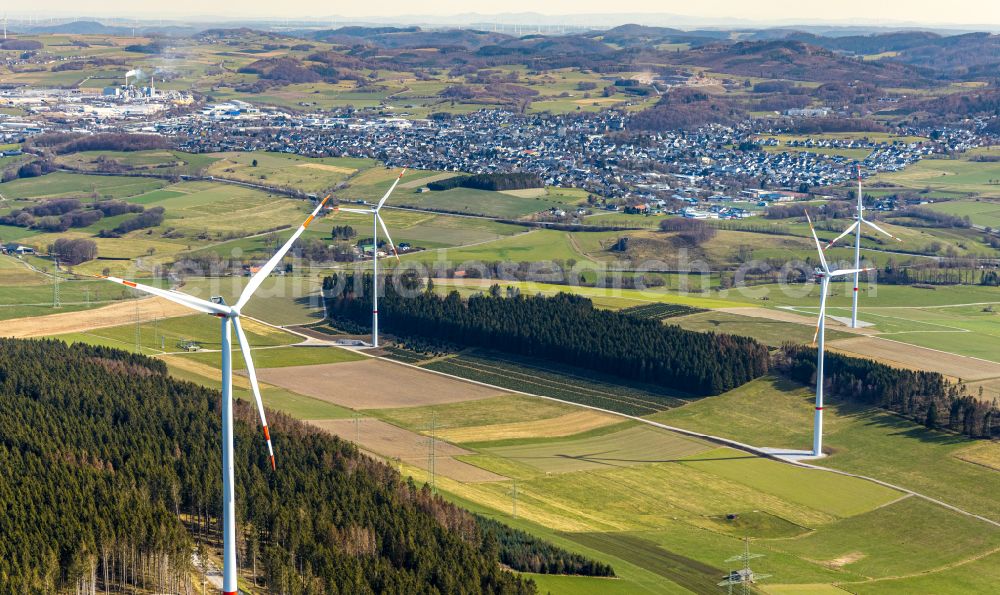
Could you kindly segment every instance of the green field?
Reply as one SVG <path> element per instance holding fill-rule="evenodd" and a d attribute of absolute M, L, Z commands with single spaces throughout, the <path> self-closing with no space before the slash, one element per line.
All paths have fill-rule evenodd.
<path fill-rule="evenodd" d="M 293 275 L 278 275 L 265 279 L 241 312 L 274 325 L 297 325 L 315 323 L 323 318 L 323 307 L 318 295 L 322 286 L 321 276 Z M 247 277 L 190 277 L 179 290 L 206 299 L 215 296 L 221 296 L 229 304 L 234 304 L 250 279 Z"/>
<path fill-rule="evenodd" d="M 843 520 L 801 538 L 775 543 L 775 547 L 799 557 L 832 563 L 867 577 L 884 578 L 906 574 L 917 574 L 929 569 L 941 567 L 1000 547 L 1000 531 L 984 531 L 982 522 L 947 510 L 922 500 L 911 497 L 902 501 Z"/>
<path fill-rule="evenodd" d="M 58 336 L 68 342 L 96 343 L 135 351 L 137 334 L 144 354 L 152 355 L 182 351 L 179 343 L 192 341 L 197 343 L 204 349 L 220 349 L 220 329 L 218 319 L 199 314 L 183 317 L 165 318 L 152 322 L 141 323 L 138 327 L 135 323 Z M 249 343 L 255 348 L 286 345 L 299 341 L 294 335 L 246 320 L 243 324 Z"/>
<path fill-rule="evenodd" d="M 337 184 L 348 179 L 360 170 L 375 167 L 375 162 L 371 160 L 347 158 L 332 158 L 314 159 L 291 154 L 264 152 L 239 153 L 219 153 L 210 155 L 216 160 L 207 167 L 206 173 L 217 177 L 273 186 L 290 187 L 313 193 L 325 192 L 331 189 Z"/>
<path fill-rule="evenodd" d="M 815 330 L 812 325 L 778 321 L 723 312 L 710 311 L 667 319 L 665 323 L 679 326 L 687 330 L 722 333 L 752 337 L 768 345 L 777 347 L 788 341 L 811 344 Z M 826 338 L 831 341 L 852 336 L 851 334 L 831 328 L 826 330 Z"/>
<path fill-rule="evenodd" d="M 168 264 L 182 252 L 223 243 L 231 239 L 265 233 L 273 229 L 297 226 L 306 218 L 309 205 L 305 201 L 286 198 L 247 188 L 210 182 L 185 182 L 165 186 L 166 182 L 154 179 L 120 176 L 96 176 L 56 173 L 33 179 L 32 186 L 20 185 L 0 191 L 35 198 L 74 196 L 89 202 L 96 191 L 97 196 L 120 198 L 149 207 L 165 208 L 165 220 L 155 228 L 137 230 L 120 237 L 96 237 L 100 231 L 113 228 L 131 215 L 107 217 L 86 228 L 74 228 L 62 233 L 45 233 L 6 227 L 0 230 L 5 240 L 19 238 L 41 250 L 58 238 L 78 238 L 94 240 L 99 256 L 112 259 L 87 262 L 77 267 L 83 273 L 98 274 L 106 268 L 113 274 L 129 277 L 136 275 L 131 260 L 142 258 L 147 263 Z M 242 255 L 231 250 L 223 256 L 238 258 Z M 2 186 L 21 184 L 22 179 Z"/>
<path fill-rule="evenodd" d="M 504 354 L 477 351 L 429 361 L 421 366 L 428 369 L 531 394 L 535 394 L 634 415 L 642 415 L 682 404 L 681 393 L 664 388 L 624 383 L 621 379 L 595 374 L 587 374 L 582 370 L 548 363 L 540 364 L 521 358 Z"/>
<path fill-rule="evenodd" d="M 976 200 L 956 200 L 940 202 L 929 205 L 925 208 L 959 217 L 968 217 L 973 224 L 1000 230 L 1000 202 L 989 200 L 974 199 Z"/>
<path fill-rule="evenodd" d="M 485 425 L 539 420 L 552 418 L 579 410 L 577 407 L 548 400 L 521 395 L 507 395 L 497 397 L 431 406 L 376 410 L 371 413 L 395 425 L 419 431 L 429 427 L 433 419 L 437 427 L 442 429 L 480 426 Z"/>
<path fill-rule="evenodd" d="M 872 307 L 880 308 L 915 307 L 936 307 L 1000 302 L 1000 290 L 994 287 L 978 286 L 945 286 L 934 289 L 896 285 L 878 285 L 869 289 L 863 279 L 860 288 L 862 292 L 859 308 Z M 819 291 L 815 284 L 806 285 L 790 285 L 783 289 L 780 285 L 764 285 L 753 288 L 769 298 L 768 302 L 756 304 L 770 307 L 793 306 L 818 306 Z M 839 308 L 850 307 L 851 301 L 850 287 L 848 283 L 831 283 L 827 307 Z M 733 293 L 739 295 L 738 291 L 718 292 L 727 298 Z"/>
<path fill-rule="evenodd" d="M 166 185 L 165 181 L 155 179 L 108 176 L 101 176 L 55 172 L 41 177 L 20 179 L 0 184 L 0 191 L 6 198 L 43 198 L 66 197 L 86 197 L 96 193 L 100 197 L 121 199 L 142 194 Z"/>
<path fill-rule="evenodd" d="M 51 262 L 40 258 L 27 256 L 21 259 L 9 256 L 0 256 L 0 320 L 83 310 L 102 306 L 116 301 L 132 299 L 137 295 L 133 290 L 101 280 L 86 279 L 76 280 L 60 272 L 58 286 L 60 307 L 53 307 L 54 293 Z M 153 285 L 160 285 L 159 281 L 152 281 Z M 26 264 L 31 264 L 35 269 L 29 268 Z"/>
<path fill-rule="evenodd" d="M 398 209 L 389 206 L 382 211 L 382 215 L 395 243 L 406 242 L 415 247 L 426 249 L 446 248 L 497 240 L 525 232 L 524 227 L 496 222 L 492 220 L 444 215 Z M 317 231 L 328 232 L 333 225 L 351 225 L 357 232 L 359 237 L 370 237 L 372 221 L 370 216 L 342 212 L 331 217 L 327 217 L 319 221 L 315 227 Z"/>
<path fill-rule="evenodd" d="M 859 319 L 872 325 L 881 337 L 910 344 L 992 361 L 1000 361 L 1000 316 L 990 308 L 1000 297 L 1000 291 L 995 291 L 990 301 L 973 305 L 909 307 L 884 307 L 859 305 Z M 834 307 L 827 310 L 829 316 L 835 316 L 844 320 L 849 319 L 851 313 L 848 307 Z M 795 311 L 815 317 L 819 310 L 815 307 L 796 307 Z M 877 298 L 868 303 L 881 303 Z"/>
<path fill-rule="evenodd" d="M 877 177 L 879 181 L 909 189 L 928 189 L 988 197 L 1000 197 L 1000 163 L 992 162 L 975 162 L 970 159 L 974 152 L 965 154 L 961 159 L 924 159 L 900 172 L 882 174 Z"/>
<path fill-rule="evenodd" d="M 348 350 L 335 347 L 300 347 L 292 346 L 272 348 L 260 348 L 249 336 L 248 338 L 253 348 L 252 355 L 254 364 L 257 369 L 296 366 L 302 366 L 344 362 L 361 360 L 365 357 Z M 214 352 L 192 353 L 180 355 L 181 357 L 217 368 L 221 365 L 221 352 Z M 245 369 L 245 364 L 236 348 L 233 357 L 233 368 L 237 370 Z"/>
<path fill-rule="evenodd" d="M 664 433 L 665 460 L 655 461 L 648 458 L 627 463 L 580 462 L 552 454 L 554 447 L 548 442 L 537 444 L 538 458 L 533 458 L 529 447 L 519 447 L 515 454 L 535 468 L 536 477 L 519 481 L 519 512 L 527 518 L 541 521 L 558 512 L 555 528 L 562 527 L 576 531 L 663 530 L 674 520 L 681 519 L 694 526 L 716 526 L 715 517 L 734 512 L 763 511 L 797 525 L 816 529 L 834 521 L 846 510 L 860 512 L 898 499 L 899 493 L 864 481 L 787 466 L 778 462 L 755 458 L 730 449 L 721 448 L 673 460 L 669 453 L 690 449 L 689 443 L 677 444 L 672 433 L 654 430 Z M 503 492 L 506 485 L 492 483 L 464 486 L 464 490 L 483 492 L 483 498 Z M 622 452 L 641 448 L 651 437 L 643 433 L 631 433 L 629 437 L 636 440 L 617 446 Z M 783 469 L 780 482 L 772 484 L 760 478 Z M 826 494 L 834 487 L 839 497 Z M 547 466 L 544 459 L 560 459 Z M 594 446 L 601 448 L 608 445 L 602 442 Z M 748 475 L 741 475 L 744 464 Z M 488 465 L 488 458 L 478 463 Z"/>
<path fill-rule="evenodd" d="M 60 156 L 55 161 L 60 164 L 75 170 L 92 171 L 107 171 L 110 160 L 127 171 L 156 173 L 160 174 L 199 175 L 209 166 L 216 161 L 216 157 L 200 154 L 184 153 L 179 151 L 159 150 L 147 151 L 87 151 Z"/>
<path fill-rule="evenodd" d="M 519 463 L 528 465 L 543 473 L 562 473 L 574 471 L 606 469 L 651 463 L 668 462 L 700 454 L 712 449 L 708 444 L 676 434 L 660 431 L 646 425 L 637 425 L 618 431 L 611 431 L 615 426 L 603 429 L 595 435 L 577 438 L 549 440 L 542 443 L 492 447 L 480 447 L 490 454 Z"/>
<path fill-rule="evenodd" d="M 753 563 L 757 571 L 775 574 L 768 582 L 787 585 L 776 592 L 812 593 L 836 583 L 849 592 L 880 592 L 874 584 L 900 589 L 907 579 L 878 580 L 942 569 L 956 568 L 1000 547 L 1000 533 L 983 523 L 913 497 L 857 479 L 785 465 L 719 447 L 670 462 L 652 462 L 624 454 L 632 447 L 645 455 L 658 448 L 678 448 L 641 434 L 652 429 L 632 425 L 629 429 L 565 439 L 531 441 L 513 446 L 477 447 L 489 454 L 462 458 L 467 461 L 518 477 L 518 522 L 563 527 L 562 537 L 600 559 L 623 559 L 665 579 L 659 592 L 674 592 L 671 583 L 706 592 L 725 570 L 724 559 L 739 552 L 742 535 L 756 536 L 753 550 L 766 555 Z M 713 414 L 706 407 L 703 418 L 721 426 L 747 426 L 733 414 L 732 399 L 766 400 L 789 393 L 788 387 L 759 381 L 758 397 L 747 392 L 713 398 L 655 416 L 676 423 L 689 410 L 723 397 Z M 497 508 L 504 499 L 503 485 L 460 486 L 445 482 L 438 485 L 464 502 L 477 501 Z M 542 584 L 580 585 L 581 592 L 597 592 L 606 584 L 594 579 L 554 579 L 548 584 L 543 576 Z M 773 415 L 784 409 L 780 403 L 757 413 L 769 417 L 768 430 L 787 428 L 789 423 Z M 722 513 L 738 513 L 738 523 L 730 527 Z M 961 584 L 981 584 L 979 579 L 965 578 Z M 913 438 L 895 436 L 888 441 L 906 442 Z M 634 579 L 625 571 L 622 588 Z M 606 588 L 613 592 L 620 586 L 611 580 Z M 838 420 L 840 429 L 854 421 Z M 632 569 L 616 561 L 616 569 Z M 748 402 L 743 408 L 759 410 Z M 948 545 L 936 547 L 940 538 Z M 947 585 L 939 579 L 929 584 Z M 512 517 L 498 513 L 506 521 Z"/>
<path fill-rule="evenodd" d="M 934 573 L 916 573 L 907 577 L 881 580 L 860 584 L 849 584 L 850 591 L 864 595 L 873 594 L 950 593 L 986 593 L 992 591 L 1000 577 L 1000 553 L 995 552 L 989 555 L 973 559 L 964 564 L 945 567 Z"/>
<path fill-rule="evenodd" d="M 992 496 L 1000 487 L 1000 472 L 958 458 L 964 450 L 982 443 L 947 433 L 928 430 L 900 417 L 877 409 L 861 408 L 834 402 L 827 409 L 824 421 L 824 441 L 832 453 L 820 463 L 825 466 L 879 478 L 928 495 L 989 518 L 1000 519 L 1000 503 Z M 760 446 L 806 449 L 811 441 L 813 396 L 808 388 L 763 377 L 731 392 L 690 403 L 684 407 L 655 414 L 650 418 L 675 426 L 713 434 Z M 1000 448 L 995 444 L 988 444 L 993 449 Z"/>
<path fill-rule="evenodd" d="M 195 235 L 206 230 L 212 230 L 209 239 L 225 239 L 224 233 L 244 236 L 267 231 L 281 225 L 298 226 L 306 217 L 310 206 L 306 201 L 290 199 L 247 188 L 208 182 L 188 182 L 172 185 L 169 190 L 182 195 L 166 197 L 156 201 L 146 202 L 147 206 L 162 206 L 166 211 L 165 226 L 173 227 L 189 236 Z"/>
<path fill-rule="evenodd" d="M 262 398 L 267 408 L 278 410 L 295 418 L 304 420 L 349 418 L 353 415 L 352 411 L 332 403 L 305 396 L 279 388 L 268 388 L 262 390 Z M 246 394 L 241 398 L 250 399 L 249 393 L 244 391 L 235 391 L 234 394 Z"/>
<path fill-rule="evenodd" d="M 501 192 L 494 192 L 465 188 L 455 188 L 449 190 L 420 193 L 412 190 L 407 194 L 398 191 L 392 200 L 393 204 L 472 215 L 482 215 L 501 218 L 514 219 L 565 204 L 561 201 L 550 200 L 546 197 L 524 198 Z"/>
<path fill-rule="evenodd" d="M 423 262 L 433 262 L 437 260 L 447 260 L 457 265 L 464 262 L 494 262 L 499 261 L 522 262 L 537 262 L 573 259 L 584 262 L 590 260 L 573 243 L 568 232 L 533 230 L 508 238 L 502 239 L 479 246 L 419 253 L 407 258 Z"/>

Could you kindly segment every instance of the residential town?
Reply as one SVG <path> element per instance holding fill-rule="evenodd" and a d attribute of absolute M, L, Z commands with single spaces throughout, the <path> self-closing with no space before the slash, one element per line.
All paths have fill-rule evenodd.
<path fill-rule="evenodd" d="M 983 133 L 984 121 L 973 128 L 905 129 L 900 141 L 874 135 L 873 139 L 794 138 L 783 144 L 777 137 L 781 129 L 763 129 L 753 120 L 734 126 L 711 125 L 694 130 L 628 135 L 630 114 L 620 109 L 590 114 L 554 115 L 546 113 L 525 115 L 503 110 L 483 110 L 461 115 L 438 113 L 426 119 L 407 119 L 345 109 L 321 116 L 300 114 L 238 100 L 205 105 L 194 104 L 188 95 L 158 92 L 151 79 L 142 87 L 129 83 L 92 97 L 62 90 L 24 90 L 4 92 L 0 101 L 27 109 L 29 117 L 0 116 L 0 140 L 9 142 L 56 128 L 52 122 L 72 122 L 74 132 L 90 133 L 120 131 L 158 133 L 174 139 L 178 149 L 193 152 L 273 150 L 311 156 L 348 156 L 380 159 L 388 166 L 477 173 L 516 171 L 538 174 L 548 186 L 580 187 L 607 201 L 604 206 L 657 209 L 671 199 L 694 204 L 752 200 L 758 207 L 783 196 L 841 184 L 855 177 L 858 164 L 864 176 L 901 169 L 929 155 L 960 152 L 995 141 Z M 687 216 L 740 218 L 752 214 L 748 209 L 687 209 Z M 852 150 L 864 159 L 846 157 L 843 150 Z"/>

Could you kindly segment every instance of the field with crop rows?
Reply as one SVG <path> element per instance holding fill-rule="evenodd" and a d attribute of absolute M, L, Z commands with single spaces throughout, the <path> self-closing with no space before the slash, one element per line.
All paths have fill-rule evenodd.
<path fill-rule="evenodd" d="M 520 358 L 477 351 L 473 354 L 463 354 L 435 360 L 422 366 L 426 368 L 514 390 L 545 396 L 633 415 L 645 415 L 683 404 L 680 393 L 654 392 L 653 387 L 635 387 L 611 378 L 586 377 L 581 370 L 556 367 L 548 364 L 543 367 Z"/>

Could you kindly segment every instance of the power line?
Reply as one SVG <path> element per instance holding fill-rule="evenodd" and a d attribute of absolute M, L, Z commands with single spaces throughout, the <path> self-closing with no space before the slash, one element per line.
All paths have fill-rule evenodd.
<path fill-rule="evenodd" d="M 430 485 L 432 492 L 436 490 L 436 430 L 437 426 L 436 417 L 436 412 L 432 412 L 430 425 L 429 429 L 430 435 L 426 442 L 428 446 L 428 471 L 430 475 Z"/>
<path fill-rule="evenodd" d="M 517 508 L 517 503 L 518 493 L 517 480 L 513 478 L 513 483 L 511 491 L 512 501 L 512 506 L 513 518 L 517 519 L 518 515 Z"/>
<path fill-rule="evenodd" d="M 750 567 L 750 560 L 763 557 L 763 554 L 751 554 L 750 549 L 750 538 L 746 537 L 744 541 L 744 553 L 727 559 L 726 563 L 737 562 L 742 562 L 742 568 L 734 571 L 730 571 L 729 575 L 722 581 L 718 583 L 718 586 L 722 586 L 727 588 L 727 592 L 731 594 L 734 586 L 740 585 L 742 595 L 750 595 L 751 591 L 751 585 L 760 580 L 770 577 L 772 575 L 755 573 Z"/>
<path fill-rule="evenodd" d="M 142 353 L 141 346 L 141 334 L 140 321 L 139 302 L 136 298 L 135 307 L 135 341 L 136 349 L 137 353 Z"/>
<path fill-rule="evenodd" d="M 53 308 L 57 308 L 61 306 L 60 289 L 59 290 L 60 279 L 58 274 L 59 270 L 58 257 L 54 257 L 53 286 Z"/>
<path fill-rule="evenodd" d="M 436 416 L 436 412 L 432 413 L 430 446 L 430 462 L 431 488 L 432 492 L 436 492 Z"/>

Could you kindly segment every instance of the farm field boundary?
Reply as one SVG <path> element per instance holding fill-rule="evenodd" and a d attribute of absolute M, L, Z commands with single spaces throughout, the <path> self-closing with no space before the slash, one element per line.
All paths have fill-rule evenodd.
<path fill-rule="evenodd" d="M 475 352 L 437 359 L 421 365 L 422 368 L 445 372 L 450 374 L 516 390 L 526 389 L 526 392 L 539 392 L 571 402 L 595 405 L 599 407 L 627 413 L 648 414 L 681 405 L 685 402 L 677 396 L 650 392 L 641 388 L 618 384 L 595 377 L 589 378 L 553 367 L 541 368 L 511 357 Z"/>
<path fill-rule="evenodd" d="M 134 321 L 137 317 L 142 322 L 158 319 L 191 315 L 191 310 L 183 306 L 161 298 L 152 297 L 112 304 L 94 309 L 7 320 L 3 324 L 0 335 L 19 338 L 38 337 L 77 332 L 84 332 L 95 329 L 120 326 L 125 322 Z"/>
<path fill-rule="evenodd" d="M 505 389 L 511 392 L 542 398 L 613 414 L 666 430 L 708 441 L 717 444 L 730 447 L 762 457 L 805 468 L 823 472 L 832 473 L 864 480 L 922 499 L 952 511 L 1000 528 L 1000 522 L 965 510 L 937 499 L 904 487 L 867 476 L 804 462 L 803 460 L 786 458 L 777 453 L 738 441 L 660 423 L 640 417 L 562 399 L 511 389 Z M 420 369 L 444 376 L 455 377 L 451 374 L 389 359 L 382 359 L 397 365 Z M 493 386 L 483 382 L 457 377 L 467 381 L 486 386 Z"/>

